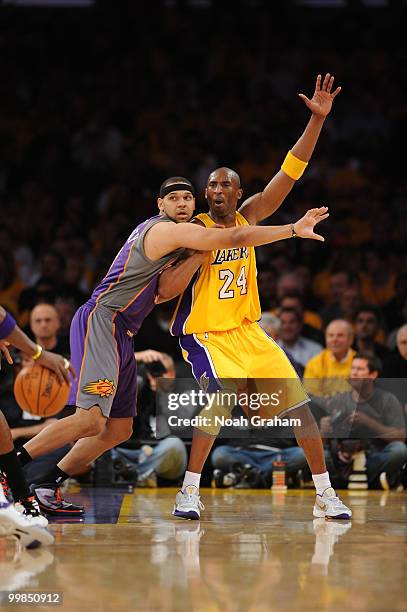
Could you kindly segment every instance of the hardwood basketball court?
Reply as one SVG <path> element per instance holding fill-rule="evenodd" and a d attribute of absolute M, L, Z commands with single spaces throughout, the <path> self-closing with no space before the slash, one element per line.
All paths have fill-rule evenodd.
<path fill-rule="evenodd" d="M 69 498 L 86 506 L 86 520 L 82 523 L 54 523 L 51 528 L 56 537 L 55 548 L 24 552 L 13 560 L 11 544 L 0 540 L 0 591 L 13 579 L 17 591 L 61 591 L 65 600 L 59 610 L 119 611 L 132 610 L 160 611 L 193 610 L 205 611 L 330 610 L 407 610 L 406 586 L 407 498 L 405 492 L 343 492 L 343 500 L 353 509 L 353 523 L 312 518 L 313 492 L 308 490 L 276 494 L 269 491 L 202 490 L 202 496 L 206 509 L 200 522 L 183 521 L 170 516 L 176 489 L 138 489 L 132 494 L 115 489 L 70 489 Z M 49 610 L 51 606 L 37 606 L 36 610 Z M 3 596 L 2 609 L 10 609 Z M 34 608 L 20 605 L 19 610 Z"/>

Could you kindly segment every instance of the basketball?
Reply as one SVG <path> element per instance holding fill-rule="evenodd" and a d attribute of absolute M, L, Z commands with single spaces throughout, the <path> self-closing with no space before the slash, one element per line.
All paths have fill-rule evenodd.
<path fill-rule="evenodd" d="M 64 381 L 63 384 L 60 383 L 55 373 L 47 368 L 38 364 L 34 364 L 23 368 L 16 377 L 14 385 L 14 392 L 16 400 L 22 410 L 29 412 L 30 414 L 40 416 L 45 418 L 53 416 L 59 412 L 66 404 L 68 400 L 70 391 L 70 385 Z"/>

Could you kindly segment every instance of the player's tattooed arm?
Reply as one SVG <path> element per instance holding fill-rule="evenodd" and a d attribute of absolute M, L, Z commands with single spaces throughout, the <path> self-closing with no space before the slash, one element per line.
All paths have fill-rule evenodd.
<path fill-rule="evenodd" d="M 291 149 L 293 155 L 304 162 L 309 162 L 318 139 L 326 117 L 330 112 L 335 98 L 341 90 L 339 86 L 332 92 L 334 77 L 327 73 L 321 86 L 321 75 L 317 76 L 314 93 L 311 100 L 302 93 L 298 94 L 312 113 L 311 117 L 302 135 Z M 252 226 L 273 214 L 280 206 L 293 187 L 296 181 L 290 177 L 281 169 L 271 180 L 262 192 L 256 194 L 244 201 L 239 210 Z"/>

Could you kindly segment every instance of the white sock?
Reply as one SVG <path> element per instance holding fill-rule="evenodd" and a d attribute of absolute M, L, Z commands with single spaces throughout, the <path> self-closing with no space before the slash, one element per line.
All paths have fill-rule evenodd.
<path fill-rule="evenodd" d="M 322 495 L 322 494 L 327 488 L 331 487 L 330 476 L 329 478 L 329 473 L 326 471 L 325 473 L 312 475 L 312 477 L 316 490 L 317 494 Z"/>
<path fill-rule="evenodd" d="M 7 503 L 8 501 L 5 496 L 3 490 L 2 486 L 0 484 L 0 503 Z"/>
<path fill-rule="evenodd" d="M 187 486 L 192 485 L 193 485 L 199 489 L 200 484 L 201 474 L 192 472 L 186 471 L 184 478 L 183 484 L 181 490 L 184 491 Z"/>

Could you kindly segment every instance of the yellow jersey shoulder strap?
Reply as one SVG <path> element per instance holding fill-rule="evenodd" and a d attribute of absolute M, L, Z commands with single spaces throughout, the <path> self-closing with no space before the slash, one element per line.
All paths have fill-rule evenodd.
<path fill-rule="evenodd" d="M 215 223 L 208 213 L 200 213 L 193 218 L 199 220 L 206 226 L 204 227 L 212 227 L 216 224 Z M 245 218 L 240 212 L 236 211 L 236 225 L 249 225 L 248 221 Z"/>
<path fill-rule="evenodd" d="M 196 214 L 192 221 L 195 219 L 201 221 L 205 226 L 206 227 L 212 227 L 216 224 L 215 223 L 209 215 L 208 213 L 201 213 L 197 215 Z"/>

